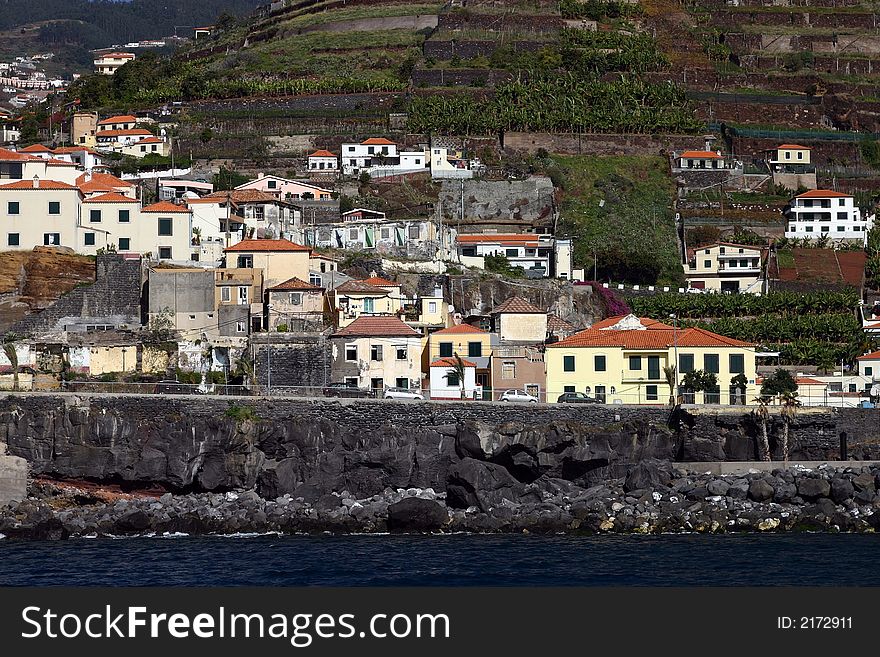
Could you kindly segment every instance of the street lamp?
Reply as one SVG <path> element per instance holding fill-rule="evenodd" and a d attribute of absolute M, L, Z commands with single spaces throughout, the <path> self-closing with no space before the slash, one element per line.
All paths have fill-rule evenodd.
<path fill-rule="evenodd" d="M 679 379 L 678 370 L 679 360 L 677 346 L 677 317 L 675 313 L 673 313 L 668 316 L 673 320 L 674 338 L 674 356 L 675 362 L 673 367 L 674 379 L 674 395 L 676 404 L 678 403 L 679 395 L 679 387 L 678 383 Z"/>

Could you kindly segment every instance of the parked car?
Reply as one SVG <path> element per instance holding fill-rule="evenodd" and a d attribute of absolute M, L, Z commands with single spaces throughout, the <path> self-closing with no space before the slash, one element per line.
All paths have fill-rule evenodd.
<path fill-rule="evenodd" d="M 322 391 L 325 397 L 348 398 L 361 398 L 372 397 L 373 393 L 371 390 L 359 388 L 356 384 L 349 382 L 333 382 L 324 387 Z"/>
<path fill-rule="evenodd" d="M 516 389 L 509 389 L 500 395 L 500 401 L 509 402 L 515 402 L 536 403 L 539 401 L 537 397 L 529 394 L 524 391 Z"/>
<path fill-rule="evenodd" d="M 162 380 L 157 383 L 154 389 L 154 394 L 199 394 L 203 392 L 196 386 L 181 383 L 176 380 Z"/>
<path fill-rule="evenodd" d="M 581 392 L 566 392 L 559 396 L 556 403 L 602 403 L 598 399 L 589 396 Z"/>
<path fill-rule="evenodd" d="M 398 387 L 390 387 L 385 390 L 384 395 L 383 394 L 384 399 L 404 399 L 423 400 L 424 397 L 420 390 Z"/>

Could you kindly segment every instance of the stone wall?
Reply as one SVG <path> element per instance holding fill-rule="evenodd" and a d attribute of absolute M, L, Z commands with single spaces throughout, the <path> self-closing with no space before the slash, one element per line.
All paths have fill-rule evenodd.
<path fill-rule="evenodd" d="M 268 386 L 270 371 L 269 366 L 271 361 L 271 385 L 273 389 L 288 387 L 293 388 L 320 388 L 330 381 L 330 356 L 329 343 L 324 335 L 312 334 L 274 333 L 270 334 L 253 334 L 252 339 L 255 349 L 256 374 L 258 383 L 262 386 Z"/>
<path fill-rule="evenodd" d="M 552 133 L 506 132 L 504 136 L 504 147 L 520 151 L 535 153 L 540 147 L 552 153 L 594 155 L 662 155 L 674 150 L 700 149 L 704 147 L 703 137 L 696 135 L 624 135 L 602 134 Z"/>

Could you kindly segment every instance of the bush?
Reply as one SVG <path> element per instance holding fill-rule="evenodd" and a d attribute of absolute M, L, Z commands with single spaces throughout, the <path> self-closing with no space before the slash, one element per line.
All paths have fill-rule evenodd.
<path fill-rule="evenodd" d="M 487 255 L 485 258 L 485 267 L 486 271 L 496 273 L 511 278 L 523 278 L 523 269 L 519 267 L 511 265 L 507 257 L 503 255 Z"/>
<path fill-rule="evenodd" d="M 288 326 L 286 323 L 282 323 L 277 325 L 276 330 L 278 332 L 287 332 L 288 330 Z"/>
<path fill-rule="evenodd" d="M 251 421 L 257 421 L 259 418 L 255 410 L 250 407 L 240 406 L 233 403 L 224 412 L 225 417 L 235 420 L 236 422 Z"/>
<path fill-rule="evenodd" d="M 202 376 L 200 372 L 193 372 L 183 371 L 178 369 L 176 372 L 176 377 L 177 381 L 184 384 L 197 385 L 201 384 L 202 380 Z"/>

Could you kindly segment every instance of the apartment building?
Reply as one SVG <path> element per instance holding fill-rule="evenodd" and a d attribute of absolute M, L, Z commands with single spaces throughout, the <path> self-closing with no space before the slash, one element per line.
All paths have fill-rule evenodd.
<path fill-rule="evenodd" d="M 812 239 L 826 237 L 832 240 L 858 240 L 866 243 L 868 231 L 873 227 L 874 215 L 863 216 L 852 195 L 830 190 L 811 190 L 793 198 L 785 211 L 786 224 L 785 237 L 789 238 Z"/>
<path fill-rule="evenodd" d="M 737 292 L 759 294 L 766 291 L 766 281 L 764 271 L 767 249 L 760 247 L 721 242 L 687 249 L 687 261 L 683 266 L 688 287 L 692 289 L 737 293 Z"/>

